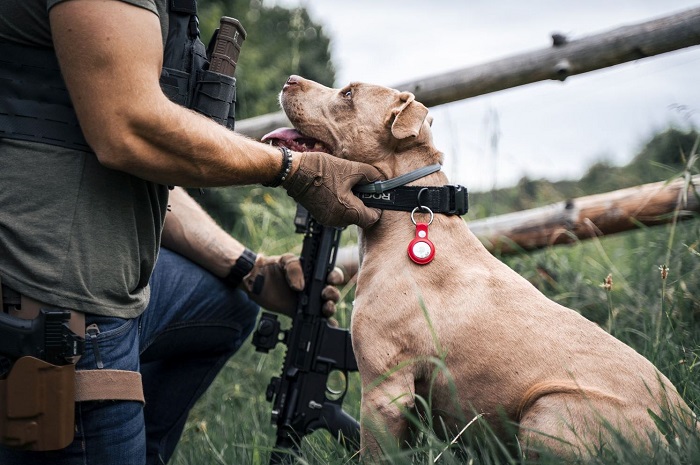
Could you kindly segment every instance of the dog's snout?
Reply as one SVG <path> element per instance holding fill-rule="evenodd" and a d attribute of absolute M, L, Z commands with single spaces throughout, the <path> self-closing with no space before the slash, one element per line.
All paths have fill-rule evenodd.
<path fill-rule="evenodd" d="M 283 91 L 285 91 L 292 87 L 295 87 L 300 85 L 301 78 L 299 76 L 295 75 L 291 75 L 287 80 L 284 86 L 283 87 Z"/>

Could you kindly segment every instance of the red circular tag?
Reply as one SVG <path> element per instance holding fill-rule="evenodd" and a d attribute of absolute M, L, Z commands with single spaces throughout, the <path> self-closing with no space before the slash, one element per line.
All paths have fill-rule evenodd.
<path fill-rule="evenodd" d="M 408 244 L 408 254 L 412 261 L 421 265 L 425 265 L 433 260 L 435 253 L 435 246 L 428 238 L 428 224 L 424 223 L 416 223 L 416 234 L 414 239 Z"/>

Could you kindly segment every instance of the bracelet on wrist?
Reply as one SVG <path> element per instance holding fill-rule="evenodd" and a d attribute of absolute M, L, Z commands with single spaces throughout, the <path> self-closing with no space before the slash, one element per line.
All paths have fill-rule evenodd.
<path fill-rule="evenodd" d="M 257 254 L 246 248 L 231 268 L 229 274 L 222 279 L 226 284 L 234 288 L 239 286 L 246 275 L 250 273 L 255 264 Z"/>
<path fill-rule="evenodd" d="M 264 183 L 261 185 L 268 187 L 277 187 L 283 183 L 287 178 L 290 173 L 292 166 L 292 153 L 288 148 L 281 146 L 276 147 L 281 151 L 283 157 L 282 160 L 282 166 L 280 171 L 274 179 L 269 183 Z"/>

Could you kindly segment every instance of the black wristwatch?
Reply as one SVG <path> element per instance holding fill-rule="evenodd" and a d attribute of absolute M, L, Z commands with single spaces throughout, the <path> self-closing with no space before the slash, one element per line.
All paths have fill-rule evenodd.
<path fill-rule="evenodd" d="M 254 252 L 246 248 L 231 268 L 229 273 L 226 277 L 222 278 L 225 283 L 234 288 L 239 286 L 244 278 L 252 269 L 255 263 L 257 256 Z"/>

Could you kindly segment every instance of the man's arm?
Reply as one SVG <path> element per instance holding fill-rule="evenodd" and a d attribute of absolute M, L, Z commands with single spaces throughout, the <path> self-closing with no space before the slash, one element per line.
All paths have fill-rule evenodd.
<path fill-rule="evenodd" d="M 162 236 L 162 245 L 198 264 L 218 277 L 225 277 L 245 249 L 244 245 L 223 230 L 184 189 L 177 187 L 171 191 L 169 199 L 169 211 L 167 212 Z"/>
<path fill-rule="evenodd" d="M 169 206 L 162 235 L 162 245 L 198 264 L 218 277 L 225 277 L 245 249 L 244 245 L 224 231 L 183 188 L 176 188 L 171 192 Z M 292 254 L 270 257 L 258 254 L 254 267 L 244 280 L 242 288 L 260 305 L 268 310 L 292 316 L 297 307 L 297 293 L 304 288 L 304 278 L 299 258 Z M 343 282 L 342 272 L 336 269 L 329 273 L 327 279 L 328 285 L 323 290 L 324 305 L 322 311 L 325 316 L 330 317 L 335 313 L 335 303 L 339 302 L 340 292 L 333 286 Z M 258 287 L 255 283 L 259 277 L 263 278 Z"/>
<path fill-rule="evenodd" d="M 159 84 L 163 51 L 159 19 L 155 14 L 145 9 L 116 0 L 68 0 L 53 7 L 49 13 L 53 40 L 61 70 L 85 138 L 103 165 L 161 184 L 197 187 L 269 183 L 276 179 L 282 168 L 282 156 L 276 148 L 257 142 L 235 133 L 207 118 L 171 102 L 163 93 Z M 342 227 L 352 223 L 367 228 L 379 219 L 380 211 L 365 206 L 351 191 L 354 184 L 378 180 L 382 174 L 371 166 L 311 152 L 292 157 L 292 166 L 283 184 L 289 195 L 302 204 L 323 224 Z"/>
<path fill-rule="evenodd" d="M 163 51 L 159 19 L 153 12 L 124 2 L 111 0 L 68 0 L 50 9 L 52 35 L 64 78 L 86 139 L 104 165 L 157 183 L 187 186 L 213 186 L 270 182 L 280 170 L 281 158 L 279 150 L 237 134 L 198 114 L 171 102 L 162 92 L 159 85 Z M 292 173 L 297 169 L 299 160 L 295 159 Z"/>

